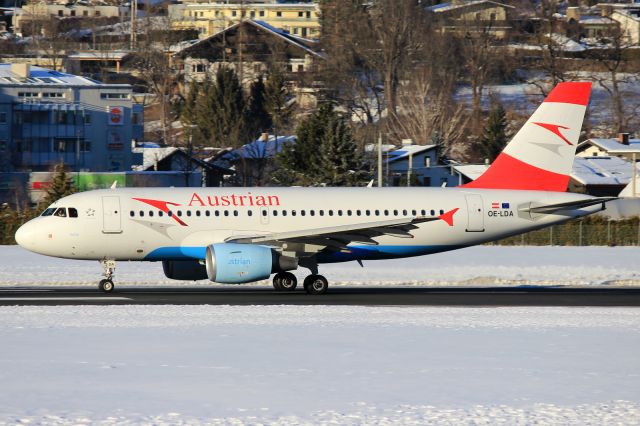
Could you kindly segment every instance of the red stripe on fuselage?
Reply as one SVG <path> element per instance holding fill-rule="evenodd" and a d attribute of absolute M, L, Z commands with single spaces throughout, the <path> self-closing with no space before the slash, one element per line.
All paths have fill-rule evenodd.
<path fill-rule="evenodd" d="M 590 82 L 564 82 L 558 84 L 548 95 L 544 102 L 551 102 L 566 103 L 586 106 L 588 104 L 592 83 Z"/>
<path fill-rule="evenodd" d="M 180 204 L 159 200 L 156 200 L 137 198 L 132 199 L 145 203 L 162 211 L 167 214 L 169 213 L 169 205 L 174 206 L 180 206 Z M 170 216 L 182 226 L 189 226 L 174 214 Z"/>
<path fill-rule="evenodd" d="M 461 186 L 466 188 L 495 189 L 532 190 L 566 192 L 569 180 L 569 176 L 555 173 L 528 164 L 508 155 L 503 152 L 497 158 L 489 168 L 476 180 Z"/>

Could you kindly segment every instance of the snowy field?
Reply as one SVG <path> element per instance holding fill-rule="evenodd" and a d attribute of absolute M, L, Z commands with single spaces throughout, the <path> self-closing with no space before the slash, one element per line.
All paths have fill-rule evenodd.
<path fill-rule="evenodd" d="M 187 424 L 383 424 L 520 425 L 537 424 L 592 425 L 615 424 L 627 425 L 640 424 L 640 310 L 623 308 L 409 308 L 335 307 L 96 306 L 92 307 L 0 307 L 0 424 L 51 424 L 98 425 L 143 424 L 164 425 Z"/>
<path fill-rule="evenodd" d="M 639 425 L 640 417 L 640 308 L 496 308 L 301 306 L 97 306 L 29 307 L 0 307 L 0 424 L 89 425 L 147 424 L 152 425 L 246 424 L 250 425 L 373 424 L 527 425 L 532 424 L 592 425 L 612 424 Z M 624 286 L 640 284 L 640 247 L 505 247 L 483 246 L 442 254 L 402 260 L 366 262 L 364 270 L 355 263 L 325 265 L 321 270 L 337 285 L 472 286 L 517 285 Z M 100 273 L 98 262 L 67 261 L 31 254 L 17 247 L 4 246 L 0 248 L 0 291 L 18 286 L 94 285 Z M 168 281 L 163 275 L 160 263 L 120 263 L 116 283 L 121 286 L 195 285 Z"/>
<path fill-rule="evenodd" d="M 506 286 L 519 285 L 574 286 L 606 285 L 611 286 L 640 286 L 640 247 L 531 247 L 477 246 L 456 251 L 406 259 L 375 261 L 365 261 L 363 269 L 355 262 L 327 265 L 321 265 L 320 272 L 326 275 L 332 285 L 421 286 Z M 100 265 L 94 261 L 75 261 L 52 258 L 31 253 L 17 246 L 0 246 L 0 287 L 35 285 L 40 286 L 96 286 L 102 272 Z M 196 283 L 169 280 L 164 276 L 160 262 L 118 262 L 115 279 L 116 287 L 169 285 L 176 286 L 213 286 L 207 280 Z M 302 279 L 307 270 L 298 270 L 298 278 Z M 271 285 L 265 281 L 259 285 Z"/>

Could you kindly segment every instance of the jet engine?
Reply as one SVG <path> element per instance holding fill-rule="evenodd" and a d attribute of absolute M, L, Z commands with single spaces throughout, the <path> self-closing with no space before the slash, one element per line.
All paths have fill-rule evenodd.
<path fill-rule="evenodd" d="M 248 244 L 226 243 L 219 243 L 207 246 L 205 263 L 207 277 L 213 282 L 233 284 L 247 283 L 269 278 L 272 273 L 296 269 L 298 265 L 297 258 L 283 256 L 270 247 Z"/>
<path fill-rule="evenodd" d="M 166 277 L 172 279 L 190 281 L 203 280 L 208 278 L 205 265 L 201 264 L 199 260 L 188 260 L 186 261 L 163 261 L 163 270 Z"/>

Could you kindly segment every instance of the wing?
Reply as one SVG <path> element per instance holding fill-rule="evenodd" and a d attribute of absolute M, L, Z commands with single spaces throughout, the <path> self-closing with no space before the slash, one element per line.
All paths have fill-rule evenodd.
<path fill-rule="evenodd" d="M 453 227 L 453 216 L 458 208 L 436 217 L 406 217 L 395 219 L 329 227 L 289 231 L 264 235 L 246 236 L 235 236 L 227 239 L 226 242 L 250 244 L 260 244 L 278 247 L 284 251 L 293 253 L 297 256 L 311 255 L 323 250 L 340 251 L 349 251 L 348 245 L 354 242 L 371 245 L 378 245 L 374 237 L 385 236 L 390 236 L 398 238 L 414 238 L 410 231 L 418 228 L 417 224 L 442 220 Z"/>
<path fill-rule="evenodd" d="M 595 197 L 587 199 L 562 203 L 536 206 L 530 206 L 519 211 L 542 214 L 550 214 L 562 211 L 574 210 L 599 204 L 604 205 L 606 202 L 618 199 L 618 197 Z"/>

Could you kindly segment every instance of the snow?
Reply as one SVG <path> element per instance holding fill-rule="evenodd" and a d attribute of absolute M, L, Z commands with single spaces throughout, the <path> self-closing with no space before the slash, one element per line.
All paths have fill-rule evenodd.
<path fill-rule="evenodd" d="M 261 424 L 575 424 L 637 424 L 640 420 L 640 310 L 625 308 L 427 308 L 292 306 L 74 306 L 66 307 L 0 307 L 0 408 L 0 424 Z"/>
<path fill-rule="evenodd" d="M 419 286 L 500 286 L 523 285 L 585 286 L 592 285 L 640 285 L 640 247 L 558 247 L 477 246 L 455 251 L 406 259 L 364 261 L 364 269 L 355 262 L 320 265 L 320 272 L 327 276 L 332 285 Z M 31 253 L 17 246 L 0 246 L 0 265 L 12 265 L 0 268 L 0 287 L 33 285 L 44 286 L 95 286 L 100 277 L 102 270 L 97 261 L 83 261 L 52 258 Z M 161 262 L 118 262 L 115 279 L 118 287 L 171 285 L 176 286 L 214 286 L 207 281 L 187 282 L 169 280 L 163 275 Z M 296 272 L 300 281 L 308 270 L 302 269 Z M 265 281 L 259 285 L 271 285 Z"/>

